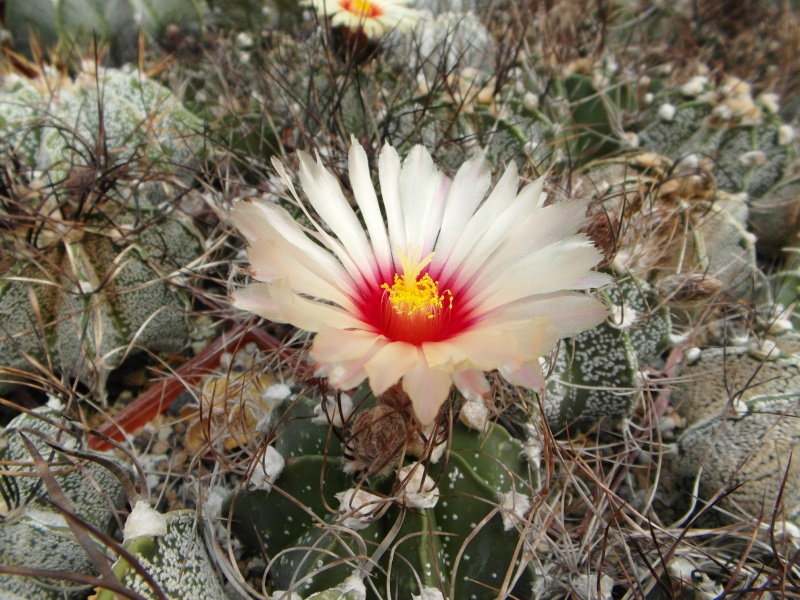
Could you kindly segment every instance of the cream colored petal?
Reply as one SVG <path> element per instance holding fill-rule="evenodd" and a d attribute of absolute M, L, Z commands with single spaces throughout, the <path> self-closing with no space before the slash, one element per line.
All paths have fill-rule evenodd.
<path fill-rule="evenodd" d="M 477 272 L 489 274 L 525 259 L 535 252 L 553 244 L 557 244 L 577 234 L 585 224 L 587 206 L 585 202 L 567 201 L 532 211 L 530 216 L 522 220 L 487 259 Z"/>
<path fill-rule="evenodd" d="M 485 195 L 491 183 L 491 175 L 484 151 L 463 164 L 459 169 L 453 181 L 449 191 L 441 228 L 435 247 L 434 265 L 444 264 L 460 237 L 464 233 L 464 229 Z"/>
<path fill-rule="evenodd" d="M 422 145 L 416 145 L 403 162 L 400 174 L 400 196 L 405 224 L 406 241 L 412 250 L 418 250 L 423 257 L 431 252 L 440 229 L 450 181 L 436 167 L 428 151 Z M 399 248 L 405 253 L 408 248 Z"/>
<path fill-rule="evenodd" d="M 285 279 L 281 279 L 269 284 L 262 284 L 271 286 L 270 291 L 273 299 L 285 321 L 301 329 L 311 332 L 317 332 L 324 326 L 340 329 L 365 329 L 365 324 L 347 312 L 339 308 L 300 296 L 292 292 L 289 281 Z"/>
<path fill-rule="evenodd" d="M 298 152 L 300 163 L 299 173 L 302 186 L 311 204 L 325 223 L 343 245 L 348 254 L 364 278 L 374 284 L 379 284 L 375 277 L 377 266 L 371 246 L 361 225 L 352 208 L 344 196 L 339 183 L 335 176 L 323 167 L 318 157 L 316 162 L 303 152 Z"/>
<path fill-rule="evenodd" d="M 494 326 L 481 326 L 442 342 L 426 343 L 422 346 L 428 366 L 451 374 L 471 369 L 488 371 L 502 367 L 514 371 L 524 363 L 549 353 L 559 338 L 558 331 L 544 318 L 532 318 L 511 322 L 504 322 Z"/>
<path fill-rule="evenodd" d="M 445 341 L 423 343 L 422 348 L 428 365 L 432 368 L 451 373 L 459 372 L 474 368 L 483 371 L 488 371 L 494 369 L 503 364 L 521 364 L 522 358 L 518 349 L 515 336 L 510 330 L 499 327 L 495 328 L 486 327 L 462 333 Z"/>
<path fill-rule="evenodd" d="M 288 318 L 281 311 L 280 307 L 276 304 L 272 297 L 271 288 L 271 284 L 263 283 L 253 283 L 245 287 L 241 288 L 233 292 L 231 299 L 233 306 L 239 309 L 247 311 L 277 323 L 288 323 Z"/>
<path fill-rule="evenodd" d="M 366 277 L 361 271 L 343 245 L 327 232 L 316 220 L 299 197 L 290 178 L 283 165 L 277 158 L 273 157 L 272 162 L 274 168 L 295 199 L 309 221 L 315 227 L 316 231 L 313 236 L 321 245 L 331 250 L 356 286 L 361 286 L 373 281 L 374 277 Z M 311 160 L 305 155 L 307 160 Z"/>
<path fill-rule="evenodd" d="M 411 400 L 415 415 L 423 427 L 434 421 L 441 407 L 447 399 L 453 384 L 450 374 L 429 368 L 421 356 L 415 367 L 403 376 L 402 387 Z"/>
<path fill-rule="evenodd" d="M 328 300 L 352 313 L 356 312 L 356 307 L 349 295 L 328 279 L 318 274 L 319 266 L 307 256 L 297 251 L 286 243 L 278 240 L 259 240 L 248 247 L 248 259 L 251 263 L 252 277 L 267 282 L 282 278 L 288 279 L 294 292 L 317 298 Z M 350 289 L 350 293 L 355 295 L 358 291 Z M 348 277 L 343 283 L 352 283 Z"/>
<path fill-rule="evenodd" d="M 351 145 L 349 155 L 349 172 L 351 184 L 355 198 L 367 227 L 378 267 L 384 279 L 389 279 L 393 276 L 394 272 L 390 245 L 386 228 L 370 173 L 367 156 L 362 146 L 356 141 L 355 136 L 351 136 Z"/>
<path fill-rule="evenodd" d="M 432 264 L 432 268 L 441 272 L 441 278 L 448 280 L 461 269 L 461 265 L 490 226 L 496 216 L 503 213 L 514 201 L 517 196 L 518 176 L 516 165 L 512 161 L 486 200 L 472 216 L 459 234 L 451 250 L 447 252 L 441 252 L 435 255 Z"/>
<path fill-rule="evenodd" d="M 504 241 L 531 213 L 535 211 L 543 189 L 544 176 L 524 188 L 500 214 L 484 216 L 489 220 L 488 225 L 479 239 L 473 239 L 468 253 L 459 266 L 453 265 L 460 281 L 469 282 L 488 259 Z"/>
<path fill-rule="evenodd" d="M 479 327 L 501 327 L 505 324 L 535 318 L 545 318 L 559 333 L 559 337 L 569 337 L 594 327 L 603 321 L 608 315 L 608 308 L 598 299 L 579 293 L 560 292 L 547 296 L 537 296 L 504 305 L 494 310 L 480 321 Z"/>
<path fill-rule="evenodd" d="M 391 342 L 381 348 L 365 363 L 365 370 L 369 378 L 371 388 L 378 397 L 398 381 L 422 359 L 415 346 L 402 342 Z"/>
<path fill-rule="evenodd" d="M 405 230 L 405 222 L 403 208 L 400 199 L 400 179 L 401 163 L 396 150 L 387 142 L 382 149 L 379 159 L 379 176 L 382 198 L 386 213 L 386 218 L 391 249 L 394 254 L 399 249 L 406 251 L 408 247 Z"/>
<path fill-rule="evenodd" d="M 516 369 L 511 369 L 503 368 L 499 369 L 500 373 L 509 383 L 527 388 L 535 391 L 543 389 L 545 385 L 541 367 L 538 361 L 531 361 Z"/>
<path fill-rule="evenodd" d="M 316 362 L 333 363 L 355 359 L 368 354 L 379 340 L 386 340 L 382 335 L 368 331 L 360 330 L 342 330 L 323 325 L 313 340 L 311 355 Z"/>
<path fill-rule="evenodd" d="M 476 310 L 479 314 L 487 312 L 505 304 L 533 296 L 563 290 L 571 290 L 603 258 L 596 248 L 578 239 L 558 243 L 534 253 L 529 257 L 496 274 L 494 281 L 483 286 L 475 286 L 476 294 L 466 301 L 465 307 Z"/>
<path fill-rule="evenodd" d="M 490 386 L 485 376 L 482 371 L 475 369 L 468 370 L 452 374 L 452 380 L 458 390 L 467 400 L 476 401 L 481 401 L 484 395 L 490 393 Z"/>
<path fill-rule="evenodd" d="M 315 371 L 315 375 L 319 377 L 323 376 L 326 377 L 330 386 L 336 389 L 343 390 L 350 390 L 358 386 L 366 379 L 367 375 L 364 369 L 364 365 L 370 356 L 366 355 L 356 359 L 334 363 L 317 363 Z"/>
<path fill-rule="evenodd" d="M 230 220 L 252 245 L 259 240 L 281 239 L 309 258 L 317 267 L 314 272 L 331 283 L 346 282 L 351 285 L 352 280 L 342 265 L 331 253 L 309 238 L 306 233 L 286 210 L 277 204 L 259 200 L 237 202 L 230 214 Z"/>

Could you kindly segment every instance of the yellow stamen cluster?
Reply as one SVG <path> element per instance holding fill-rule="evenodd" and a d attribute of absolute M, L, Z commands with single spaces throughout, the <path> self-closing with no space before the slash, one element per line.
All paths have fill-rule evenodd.
<path fill-rule="evenodd" d="M 398 315 L 411 316 L 425 316 L 429 319 L 433 319 L 439 309 L 443 308 L 445 295 L 450 295 L 450 308 L 452 308 L 452 296 L 447 289 L 440 295 L 438 288 L 438 281 L 434 281 L 427 272 L 420 278 L 421 271 L 432 261 L 433 253 L 419 261 L 418 254 L 414 258 L 399 251 L 400 262 L 403 269 L 403 275 L 395 274 L 393 285 L 383 284 L 381 288 L 388 292 L 388 296 L 394 310 Z"/>

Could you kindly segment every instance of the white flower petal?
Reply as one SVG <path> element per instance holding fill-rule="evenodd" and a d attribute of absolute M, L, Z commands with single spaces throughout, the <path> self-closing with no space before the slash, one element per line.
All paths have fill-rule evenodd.
<path fill-rule="evenodd" d="M 441 407 L 446 400 L 452 387 L 452 379 L 450 375 L 441 371 L 430 369 L 423 359 L 416 366 L 403 377 L 402 387 L 411 400 L 414 412 L 420 424 L 424 426 L 434 421 Z"/>
<path fill-rule="evenodd" d="M 470 369 L 463 371 L 451 374 L 455 385 L 459 392 L 469 401 L 483 401 L 483 396 L 487 394 L 491 391 L 490 385 L 482 371 L 478 369 Z"/>
<path fill-rule="evenodd" d="M 369 353 L 379 340 L 386 340 L 379 334 L 361 330 L 342 330 L 323 325 L 314 339 L 311 352 L 312 357 L 316 360 L 329 363 L 352 360 Z"/>
<path fill-rule="evenodd" d="M 502 212 L 491 219 L 486 230 L 478 241 L 473 240 L 471 250 L 463 261 L 458 271 L 459 281 L 467 282 L 475 275 L 491 255 L 518 225 L 534 210 L 539 202 L 545 178 L 541 177 L 534 182 L 525 187 L 517 196 Z"/>
<path fill-rule="evenodd" d="M 313 272 L 333 284 L 339 282 L 351 287 L 352 281 L 339 261 L 322 247 L 311 240 L 288 212 L 280 206 L 267 202 L 254 200 L 237 202 L 230 214 L 231 221 L 244 235 L 251 244 L 260 240 L 280 238 L 307 256 L 317 266 Z"/>
<path fill-rule="evenodd" d="M 525 259 L 535 252 L 548 246 L 561 243 L 576 234 L 586 222 L 586 204 L 582 202 L 563 202 L 535 210 L 517 226 L 511 235 L 507 236 L 479 270 L 480 275 L 477 285 L 482 287 L 487 276 Z"/>
<path fill-rule="evenodd" d="M 448 281 L 461 266 L 466 257 L 473 249 L 477 240 L 488 230 L 497 215 L 502 213 L 515 200 L 518 183 L 518 175 L 515 163 L 510 163 L 503 175 L 487 199 L 472 216 L 449 254 L 441 252 L 434 256 L 432 267 L 436 269 L 441 269 L 441 278 Z"/>
<path fill-rule="evenodd" d="M 349 156 L 349 164 L 350 180 L 354 195 L 368 230 L 377 264 L 381 272 L 382 278 L 390 280 L 393 275 L 393 266 L 387 231 L 383 219 L 375 190 L 371 180 L 366 152 L 352 135 Z"/>
<path fill-rule="evenodd" d="M 410 344 L 402 342 L 393 342 L 387 344 L 377 351 L 365 364 L 365 370 L 369 376 L 370 386 L 375 394 L 379 396 L 400 380 L 403 376 L 417 365 L 421 358 L 416 347 Z"/>
<path fill-rule="evenodd" d="M 406 238 L 404 214 L 400 199 L 400 178 L 401 166 L 399 157 L 396 150 L 386 142 L 382 150 L 379 159 L 379 176 L 382 198 L 385 209 L 390 243 L 393 254 L 399 249 L 405 252 L 408 247 Z"/>
<path fill-rule="evenodd" d="M 581 285 L 582 277 L 603 258 L 598 250 L 578 238 L 563 243 L 554 244 L 536 252 L 506 269 L 491 283 L 477 289 L 475 295 L 468 301 L 467 306 L 482 313 L 487 312 L 502 305 L 529 297 L 561 290 L 572 290 L 575 285 Z"/>
<path fill-rule="evenodd" d="M 278 323 L 288 323 L 286 319 L 277 303 L 273 300 L 271 291 L 272 287 L 271 284 L 263 283 L 253 283 L 246 287 L 237 289 L 232 293 L 231 298 L 232 303 L 237 309 L 245 310 L 269 320 Z"/>
<path fill-rule="evenodd" d="M 450 181 L 436 167 L 430 155 L 423 146 L 417 145 L 412 150 L 403 163 L 400 175 L 400 199 L 403 209 L 406 241 L 411 250 L 420 252 L 421 257 L 428 255 L 433 249 L 434 243 L 442 223 L 442 219 Z M 394 249 L 406 252 L 407 248 Z"/>
<path fill-rule="evenodd" d="M 502 366 L 499 370 L 501 374 L 509 383 L 527 388 L 533 390 L 540 390 L 544 388 L 544 379 L 539 362 L 536 360 L 528 363 L 516 369 L 509 369 Z"/>
<path fill-rule="evenodd" d="M 276 322 L 290 323 L 307 331 L 316 332 L 324 325 L 339 329 L 362 328 L 363 323 L 344 310 L 299 296 L 292 291 L 288 280 L 281 279 L 270 283 L 255 283 L 235 291 L 232 297 L 235 306 Z"/>
<path fill-rule="evenodd" d="M 318 264 L 308 257 L 298 252 L 294 252 L 290 246 L 277 240 L 255 242 L 248 249 L 248 259 L 254 267 L 251 274 L 255 278 L 262 281 L 270 282 L 276 279 L 289 279 L 291 289 L 297 293 L 330 301 L 352 313 L 356 311 L 355 305 L 349 296 L 336 285 L 331 283 L 327 278 L 318 275 Z M 268 271 L 260 270 L 266 266 Z"/>
<path fill-rule="evenodd" d="M 485 158 L 485 152 L 481 152 L 460 167 L 450 187 L 444 213 L 442 217 L 442 226 L 435 248 L 436 256 L 449 256 L 470 219 L 485 195 L 491 183 L 491 175 L 488 164 Z"/>
<path fill-rule="evenodd" d="M 504 305 L 490 312 L 481 322 L 482 326 L 493 327 L 499 327 L 506 323 L 541 317 L 546 318 L 549 323 L 558 330 L 561 337 L 568 337 L 576 335 L 601 323 L 608 315 L 608 308 L 599 300 L 582 294 L 574 293 L 560 293 L 547 296 L 536 296 Z"/>
<path fill-rule="evenodd" d="M 374 254 L 363 229 L 351 207 L 344 196 L 338 181 L 331 173 L 324 168 L 318 158 L 316 163 L 304 152 L 299 152 L 300 164 L 299 174 L 303 189 L 309 201 L 316 211 L 340 241 L 365 280 L 373 284 L 377 283 L 375 275 L 377 268 Z"/>

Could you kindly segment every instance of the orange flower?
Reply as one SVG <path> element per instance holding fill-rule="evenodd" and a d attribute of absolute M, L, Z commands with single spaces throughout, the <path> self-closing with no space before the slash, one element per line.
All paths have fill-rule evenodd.
<path fill-rule="evenodd" d="M 453 385 L 467 398 L 478 399 L 490 390 L 484 371 L 498 370 L 510 383 L 538 390 L 544 386 L 539 358 L 550 352 L 557 340 L 595 326 L 606 317 L 602 303 L 580 291 L 607 284 L 609 277 L 591 270 L 603 256 L 580 230 L 585 224 L 586 204 L 568 201 L 544 207 L 543 177 L 518 191 L 517 168 L 511 164 L 487 198 L 492 179 L 483 153 L 463 164 L 452 181 L 437 169 L 424 147 L 416 146 L 402 164 L 395 148 L 385 144 L 379 161 L 380 202 L 371 180 L 365 151 L 353 140 L 349 157 L 350 182 L 367 231 L 343 194 L 337 179 L 319 162 L 300 152 L 300 183 L 323 226 L 307 212 L 316 229 L 304 230 L 281 206 L 263 200 L 237 202 L 230 218 L 247 239 L 251 276 L 258 281 L 233 293 L 234 305 L 276 322 L 286 322 L 316 334 L 311 351 L 319 375 L 327 376 L 331 385 L 347 391 L 367 380 L 378 397 L 400 381 L 422 426 L 433 422 Z M 295 200 L 304 206 L 281 162 L 273 163 Z"/>

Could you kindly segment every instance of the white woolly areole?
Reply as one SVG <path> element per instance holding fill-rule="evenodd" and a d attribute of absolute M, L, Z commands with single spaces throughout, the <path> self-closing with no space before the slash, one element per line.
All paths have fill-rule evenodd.
<path fill-rule="evenodd" d="M 758 100 L 762 105 L 766 111 L 773 114 L 777 114 L 780 108 L 779 97 L 776 93 L 762 93 L 758 98 Z"/>
<path fill-rule="evenodd" d="M 352 400 L 347 394 L 341 394 L 338 400 L 334 395 L 325 396 L 324 404 L 320 404 L 314 407 L 314 416 L 311 422 L 318 424 L 327 425 L 329 421 L 337 428 L 341 428 L 349 418 L 353 411 L 353 405 Z"/>
<path fill-rule="evenodd" d="M 688 82 L 681 87 L 682 94 L 689 96 L 695 96 L 703 92 L 708 82 L 708 78 L 704 76 L 695 76 Z"/>
<path fill-rule="evenodd" d="M 779 145 L 787 145 L 793 142 L 795 135 L 795 130 L 792 126 L 787 124 L 784 124 L 779 127 L 778 132 L 778 141 Z"/>
<path fill-rule="evenodd" d="M 527 435 L 523 447 L 522 453 L 528 464 L 538 470 L 541 466 L 541 462 L 544 448 L 544 441 L 539 431 L 535 428 L 527 425 L 526 430 Z"/>
<path fill-rule="evenodd" d="M 61 399 L 54 395 L 48 394 L 47 397 L 47 407 L 54 410 L 59 412 L 63 412 L 65 406 Z"/>
<path fill-rule="evenodd" d="M 347 578 L 337 587 L 343 596 L 352 592 L 354 600 L 366 600 L 367 592 L 362 579 L 356 575 L 352 575 Z"/>
<path fill-rule="evenodd" d="M 459 416 L 460 421 L 469 428 L 474 429 L 481 432 L 485 432 L 489 423 L 489 412 L 485 402 L 481 399 L 469 399 L 462 407 Z"/>
<path fill-rule="evenodd" d="M 418 458 L 425 458 L 429 446 L 426 440 L 430 440 L 436 435 L 437 423 L 431 423 L 422 427 L 420 432 L 415 433 L 409 442 L 406 448 L 406 455 Z M 442 457 L 447 446 L 447 441 L 445 440 L 433 447 L 427 455 L 427 459 L 432 463 L 437 463 Z"/>
<path fill-rule="evenodd" d="M 417 595 L 412 594 L 411 599 L 414 600 L 444 600 L 444 597 L 442 593 L 439 589 L 427 586 L 426 586 L 421 589 L 421 594 Z"/>
<path fill-rule="evenodd" d="M 613 327 L 620 329 L 626 329 L 631 327 L 636 323 L 639 318 L 639 312 L 630 307 L 615 305 L 609 318 L 609 324 Z"/>
<path fill-rule="evenodd" d="M 268 446 L 262 458 L 256 465 L 250 479 L 250 483 L 257 488 L 270 489 L 271 485 L 281 473 L 285 465 L 285 461 L 282 455 L 272 446 Z"/>
<path fill-rule="evenodd" d="M 526 495 L 512 491 L 501 495 L 500 501 L 501 513 L 505 531 L 509 531 L 515 528 L 515 525 L 525 520 L 525 516 L 531 508 L 530 498 Z"/>
<path fill-rule="evenodd" d="M 166 521 L 163 515 L 150 507 L 149 501 L 144 500 L 137 501 L 126 521 L 123 532 L 123 537 L 125 541 L 144 536 L 148 536 L 152 537 L 165 535 L 167 531 Z"/>
<path fill-rule="evenodd" d="M 374 514 L 384 502 L 382 498 L 364 490 L 352 488 L 344 492 L 337 493 L 336 496 L 340 503 L 339 512 L 347 516 L 342 522 L 343 526 L 356 531 L 364 529 L 372 522 Z"/>
<path fill-rule="evenodd" d="M 404 482 L 402 497 L 406 504 L 415 508 L 426 509 L 435 507 L 439 498 L 439 491 L 434 482 L 430 477 L 424 474 L 424 466 L 418 463 L 401 468 L 398 474 L 400 481 Z"/>
<path fill-rule="evenodd" d="M 664 103 L 659 107 L 658 111 L 658 115 L 662 120 L 667 121 L 672 121 L 676 113 L 676 107 L 669 103 Z"/>
<path fill-rule="evenodd" d="M 291 395 L 291 390 L 289 386 L 282 383 L 269 386 L 261 395 L 271 409 L 273 408 Z"/>

